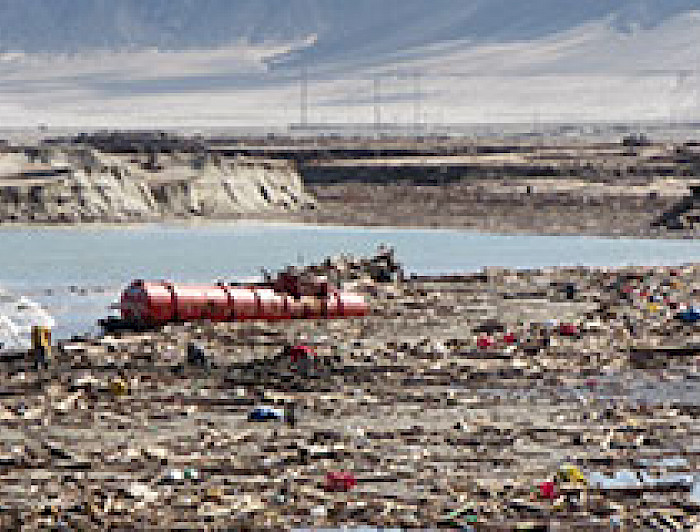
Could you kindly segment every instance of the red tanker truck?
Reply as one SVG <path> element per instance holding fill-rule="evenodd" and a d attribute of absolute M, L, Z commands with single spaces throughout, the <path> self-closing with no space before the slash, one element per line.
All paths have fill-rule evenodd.
<path fill-rule="evenodd" d="M 127 323 L 150 326 L 156 326 L 174 322 L 205 320 L 216 322 L 255 320 L 275 321 L 297 319 L 336 319 L 361 317 L 368 314 L 370 308 L 362 295 L 343 292 L 330 287 L 324 278 L 305 279 L 291 274 L 281 274 L 275 282 L 255 285 L 232 285 L 220 284 L 207 286 L 174 284 L 166 281 L 149 282 L 141 280 L 134 281 L 123 292 L 120 304 L 122 320 Z"/>

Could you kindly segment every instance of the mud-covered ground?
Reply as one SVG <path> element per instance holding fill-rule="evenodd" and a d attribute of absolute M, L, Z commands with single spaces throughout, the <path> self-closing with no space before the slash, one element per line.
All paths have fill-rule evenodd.
<path fill-rule="evenodd" d="M 480 530 L 572 530 L 609 530 L 618 522 L 630 530 L 697 525 L 700 390 L 696 326 L 674 317 L 682 306 L 694 302 L 700 289 L 700 268 L 691 267 L 606 271 L 579 269 L 519 272 L 489 270 L 485 274 L 378 284 L 362 277 L 345 288 L 365 292 L 372 305 L 371 316 L 351 321 L 209 324 L 182 324 L 144 333 L 131 333 L 63 344 L 49 369 L 37 371 L 22 360 L 1 362 L 0 514 L 9 527 L 83 529 L 278 529 L 364 525 L 379 527 L 443 528 L 471 525 Z M 251 409 L 262 404 L 283 409 L 295 403 L 296 423 L 247 421 Z M 279 353 L 287 343 L 315 345 L 319 358 L 312 364 L 296 364 Z M 331 492 L 324 487 L 327 473 L 348 472 L 358 481 L 349 492 Z M 193 339 L 205 346 L 210 368 L 193 367 L 185 360 L 185 345 Z M 589 481 L 584 483 L 564 474 L 569 463 Z M 554 480 L 552 494 L 542 483 Z"/>

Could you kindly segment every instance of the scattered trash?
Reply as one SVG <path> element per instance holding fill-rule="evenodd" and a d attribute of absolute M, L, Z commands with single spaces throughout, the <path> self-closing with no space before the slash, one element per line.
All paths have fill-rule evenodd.
<path fill-rule="evenodd" d="M 563 324 L 559 325 L 559 332 L 562 336 L 575 337 L 580 335 L 579 327 L 574 324 L 568 323 Z"/>
<path fill-rule="evenodd" d="M 167 471 L 163 479 L 166 482 L 176 483 L 184 481 L 185 477 L 184 472 L 178 469 L 173 469 L 168 471 Z"/>
<path fill-rule="evenodd" d="M 558 474 L 562 481 L 565 482 L 577 484 L 587 484 L 587 480 L 585 476 L 577 466 L 570 464 L 563 464 L 560 468 Z"/>
<path fill-rule="evenodd" d="M 685 323 L 694 324 L 700 320 L 700 309 L 695 307 L 691 307 L 687 309 L 680 312 L 675 317 Z"/>
<path fill-rule="evenodd" d="M 354 475 L 344 472 L 330 472 L 326 474 L 325 485 L 325 490 L 333 492 L 346 492 L 351 490 L 357 486 L 357 480 Z"/>
<path fill-rule="evenodd" d="M 290 361 L 293 363 L 298 363 L 302 361 L 306 361 L 313 360 L 317 357 L 317 353 L 312 347 L 305 345 L 297 345 L 286 348 L 284 354 L 289 357 Z"/>
<path fill-rule="evenodd" d="M 556 486 L 555 482 L 550 481 L 546 481 L 539 484 L 539 494 L 540 498 L 550 500 L 552 501 L 556 499 L 558 495 L 557 494 Z"/>
<path fill-rule="evenodd" d="M 323 517 L 327 515 L 327 509 L 323 506 L 314 506 L 310 511 L 311 515 L 314 517 Z"/>
<path fill-rule="evenodd" d="M 487 336 L 480 336 L 477 340 L 477 347 L 480 349 L 486 349 L 494 346 L 495 345 L 495 341 L 491 337 Z"/>
<path fill-rule="evenodd" d="M 113 395 L 118 396 L 126 396 L 129 392 L 129 387 L 127 382 L 121 378 L 115 378 L 110 381 L 109 386 L 110 391 Z"/>
<path fill-rule="evenodd" d="M 290 427 L 294 428 L 296 425 L 296 404 L 292 402 L 285 405 L 284 416 L 284 420 Z"/>
<path fill-rule="evenodd" d="M 503 340 L 506 345 L 513 345 L 513 344 L 517 343 L 517 336 L 513 333 L 508 333 L 503 336 Z"/>
<path fill-rule="evenodd" d="M 438 523 L 443 526 L 447 526 L 457 528 L 468 531 L 475 529 L 471 526 L 479 521 L 478 514 L 470 504 L 459 509 L 450 512 Z"/>
<path fill-rule="evenodd" d="M 261 421 L 280 420 L 284 420 L 284 412 L 278 409 L 267 407 L 256 407 L 248 416 L 248 421 Z"/>
<path fill-rule="evenodd" d="M 184 479 L 189 480 L 198 480 L 199 478 L 199 473 L 197 469 L 189 468 L 185 468 L 183 472 L 183 475 Z"/>
<path fill-rule="evenodd" d="M 188 342 L 187 347 L 187 363 L 190 365 L 200 367 L 206 367 L 209 361 L 204 347 L 197 343 L 193 342 Z"/>

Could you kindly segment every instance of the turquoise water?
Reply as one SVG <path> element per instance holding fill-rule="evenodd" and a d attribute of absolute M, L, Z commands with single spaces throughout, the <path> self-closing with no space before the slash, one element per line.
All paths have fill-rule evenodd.
<path fill-rule="evenodd" d="M 258 276 L 262 267 L 274 270 L 292 263 L 315 261 L 337 253 L 370 254 L 382 243 L 394 245 L 398 257 L 409 272 L 434 274 L 476 271 L 486 266 L 529 268 L 568 265 L 604 266 L 672 264 L 700 262 L 700 240 L 647 240 L 576 237 L 494 235 L 452 230 L 423 230 L 413 229 L 294 226 L 256 223 L 214 223 L 205 225 L 147 225 L 131 227 L 57 228 L 0 228 L 0 285 L 39 300 L 58 318 L 64 331 L 76 332 L 105 314 L 105 308 L 127 282 L 135 278 L 170 279 L 182 282 L 201 282 Z M 79 295 L 70 292 L 69 286 L 102 287 L 103 291 Z M 49 295 L 44 292 L 48 287 L 55 291 Z"/>

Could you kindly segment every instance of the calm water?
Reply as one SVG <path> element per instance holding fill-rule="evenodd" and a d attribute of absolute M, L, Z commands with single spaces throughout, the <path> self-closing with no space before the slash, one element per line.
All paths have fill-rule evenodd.
<path fill-rule="evenodd" d="M 262 267 L 274 270 L 290 263 L 311 262 L 337 253 L 370 254 L 382 243 L 391 244 L 410 273 L 442 273 L 475 271 L 487 266 L 528 268 L 567 265 L 603 266 L 673 264 L 700 262 L 700 241 L 671 241 L 569 237 L 492 235 L 449 230 L 378 229 L 222 223 L 198 226 L 150 225 L 125 228 L 0 228 L 0 285 L 40 300 L 58 317 L 64 331 L 76 331 L 105 313 L 105 306 L 117 296 L 121 287 L 133 278 L 165 278 L 181 281 L 207 281 L 258 276 Z M 68 288 L 72 286 L 103 287 L 103 294 L 73 295 Z M 50 297 L 42 293 L 47 287 L 56 290 Z"/>
<path fill-rule="evenodd" d="M 182 280 L 208 280 L 219 277 L 236 277 L 258 275 L 260 267 L 275 268 L 300 260 L 308 262 L 336 253 L 372 253 L 380 243 L 392 244 L 410 272 L 437 273 L 473 271 L 485 266 L 530 267 L 566 265 L 614 266 L 630 264 L 670 264 L 700 261 L 700 241 L 684 240 L 678 241 L 588 238 L 584 237 L 521 236 L 491 235 L 449 230 L 378 229 L 271 225 L 263 224 L 213 224 L 193 227 L 151 225 L 125 228 L 100 228 L 0 229 L 1 268 L 0 283 L 17 288 L 42 286 L 107 285 L 121 284 L 136 277 L 169 277 Z"/>

